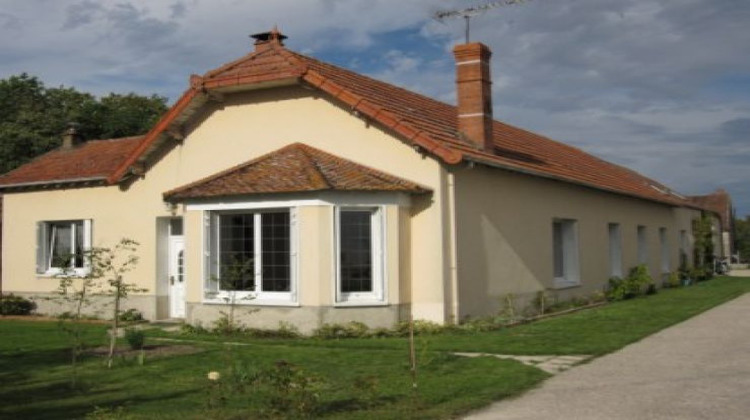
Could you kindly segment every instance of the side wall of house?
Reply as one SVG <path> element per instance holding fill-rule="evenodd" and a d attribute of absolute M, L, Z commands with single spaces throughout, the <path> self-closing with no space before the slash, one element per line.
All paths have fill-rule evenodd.
<path fill-rule="evenodd" d="M 301 142 L 341 157 L 424 185 L 434 191 L 429 194 L 413 196 L 409 207 L 387 206 L 388 273 L 390 298 L 387 307 L 363 309 L 359 312 L 372 319 L 382 315 L 382 323 L 397 320 L 401 306 L 411 304 L 416 317 L 442 322 L 446 315 L 445 274 L 447 270 L 444 219 L 444 194 L 445 172 L 434 159 L 423 156 L 385 132 L 308 90 L 290 87 L 226 95 L 224 103 L 212 105 L 186 127 L 187 137 L 182 143 L 177 143 L 152 166 L 143 178 L 126 188 L 104 187 L 5 194 L 4 266 L 2 273 L 7 291 L 35 294 L 50 292 L 57 287 L 58 279 L 35 275 L 36 224 L 41 221 L 90 219 L 93 223 L 93 246 L 110 246 L 124 236 L 140 242 L 138 266 L 128 277 L 149 290 L 144 296 L 131 298 L 129 303 L 138 307 L 150 318 L 166 317 L 165 305 L 168 288 L 163 263 L 165 249 L 157 241 L 157 226 L 161 218 L 184 216 L 187 294 L 188 306 L 197 320 L 201 311 L 219 313 L 216 305 L 209 308 L 202 306 L 203 289 L 203 220 L 201 211 L 186 211 L 184 206 L 169 210 L 162 201 L 162 193 L 273 151 L 292 143 Z M 332 208 L 300 207 L 301 260 L 300 311 L 331 305 L 333 258 L 312 249 L 332 249 Z M 289 308 L 264 307 L 261 313 L 267 315 L 266 325 L 274 327 L 289 314 Z M 337 309 L 326 318 L 332 322 L 342 322 L 352 310 Z M 254 319 L 264 319 L 264 315 L 253 315 Z"/>
<path fill-rule="evenodd" d="M 629 269 L 638 264 L 638 226 L 645 227 L 647 262 L 652 277 L 660 286 L 663 273 L 678 269 L 682 230 L 691 242 L 691 218 L 699 216 L 698 212 L 626 197 L 564 183 L 481 166 L 456 170 L 456 185 L 459 291 L 459 317 L 486 315 L 497 311 L 509 293 L 514 296 L 518 310 L 530 304 L 539 291 L 545 291 L 549 297 L 563 299 L 590 294 L 601 290 L 611 276 L 609 224 L 619 223 L 622 274 L 626 275 Z M 554 276 L 553 225 L 554 220 L 572 221 L 577 241 L 579 284 L 571 287 L 557 284 Z M 661 229 L 666 229 L 668 266 L 662 261 Z"/>

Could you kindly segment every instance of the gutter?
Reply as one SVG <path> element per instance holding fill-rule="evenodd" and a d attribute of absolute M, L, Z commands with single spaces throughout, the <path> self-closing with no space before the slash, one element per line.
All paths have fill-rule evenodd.
<path fill-rule="evenodd" d="M 56 185 L 65 184 L 90 183 L 93 182 L 104 182 L 108 179 L 103 176 L 98 177 L 76 178 L 57 180 L 41 181 L 21 183 L 9 184 L 0 185 L 0 190 L 12 189 L 21 188 L 31 188 L 35 187 Z"/>

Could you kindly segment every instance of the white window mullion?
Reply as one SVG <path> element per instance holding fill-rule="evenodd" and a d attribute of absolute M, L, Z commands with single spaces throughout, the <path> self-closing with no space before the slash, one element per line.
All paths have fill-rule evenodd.
<path fill-rule="evenodd" d="M 299 235 L 297 234 L 298 226 L 298 222 L 297 207 L 292 207 L 289 211 L 290 259 L 289 263 L 290 265 L 290 286 L 291 300 L 297 303 L 299 290 L 298 279 L 298 251 L 299 247 L 298 240 Z"/>
<path fill-rule="evenodd" d="M 255 284 L 254 291 L 257 293 L 262 292 L 262 216 L 260 212 L 254 213 L 254 229 L 253 227 L 254 235 L 254 272 Z"/>
<path fill-rule="evenodd" d="M 47 269 L 50 270 L 53 266 L 53 257 L 56 244 L 57 231 L 57 227 L 53 224 L 50 231 L 49 248 L 48 252 Z"/>
<path fill-rule="evenodd" d="M 77 245 L 76 241 L 77 237 L 77 233 L 78 225 L 74 222 L 70 222 L 70 242 L 69 262 L 68 266 L 71 270 L 75 270 L 75 264 Z"/>

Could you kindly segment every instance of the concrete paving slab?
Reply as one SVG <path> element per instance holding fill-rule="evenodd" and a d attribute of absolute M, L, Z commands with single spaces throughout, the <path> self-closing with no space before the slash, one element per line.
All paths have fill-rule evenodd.
<path fill-rule="evenodd" d="M 744 420 L 750 418 L 750 293 L 658 333 L 609 355 L 566 371 L 544 382 L 541 387 L 514 399 L 502 401 L 465 418 L 473 420 L 529 420 L 533 419 L 624 420 L 640 419 L 647 420 L 675 419 L 686 420 Z"/>

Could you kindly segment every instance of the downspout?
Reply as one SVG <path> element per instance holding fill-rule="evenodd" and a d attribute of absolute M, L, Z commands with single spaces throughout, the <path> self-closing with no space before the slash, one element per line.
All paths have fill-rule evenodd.
<path fill-rule="evenodd" d="M 447 185 L 448 189 L 448 193 L 449 229 L 450 253 L 449 261 L 450 267 L 451 303 L 451 307 L 453 315 L 453 321 L 457 324 L 460 320 L 458 289 L 458 285 L 457 238 L 456 207 L 455 178 L 453 171 L 448 171 Z"/>

